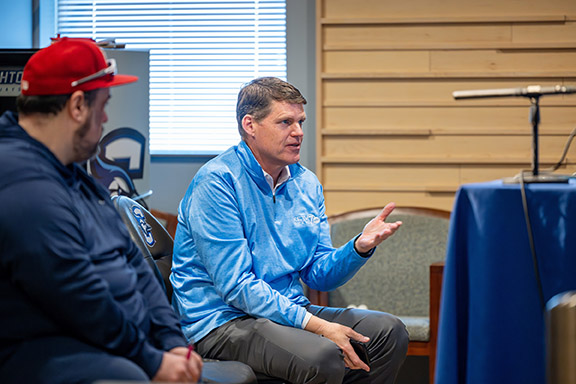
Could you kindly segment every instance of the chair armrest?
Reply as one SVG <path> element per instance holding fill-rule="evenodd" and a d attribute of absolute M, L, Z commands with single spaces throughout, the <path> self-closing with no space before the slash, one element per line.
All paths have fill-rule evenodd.
<path fill-rule="evenodd" d="M 308 288 L 307 296 L 311 303 L 311 304 L 321 306 L 328 306 L 329 302 L 329 296 L 328 292 L 319 291 L 314 289 Z"/>
<path fill-rule="evenodd" d="M 430 277 L 429 281 L 430 287 L 430 300 L 429 304 L 430 324 L 431 330 L 437 330 L 438 326 L 438 321 L 440 309 L 440 305 L 442 285 L 444 267 L 445 263 L 442 261 L 433 263 L 430 266 Z M 319 291 L 314 289 L 308 288 L 307 296 L 313 305 L 325 306 L 329 306 L 329 296 L 328 292 Z M 430 333 L 435 334 L 435 331 Z"/>
<path fill-rule="evenodd" d="M 159 220 L 174 240 L 176 229 L 178 222 L 177 215 L 161 211 L 154 209 L 150 209 L 150 213 Z"/>

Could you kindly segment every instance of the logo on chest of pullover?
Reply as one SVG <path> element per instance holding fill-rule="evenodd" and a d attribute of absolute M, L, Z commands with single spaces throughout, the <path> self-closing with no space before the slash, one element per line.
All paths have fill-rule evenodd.
<path fill-rule="evenodd" d="M 293 221 L 296 226 L 306 226 L 317 225 L 320 221 L 320 219 L 316 216 L 312 214 L 301 214 L 294 217 Z"/>

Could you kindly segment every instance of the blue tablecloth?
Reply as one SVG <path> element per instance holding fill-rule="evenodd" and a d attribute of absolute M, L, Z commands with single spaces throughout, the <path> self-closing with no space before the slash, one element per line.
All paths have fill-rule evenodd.
<path fill-rule="evenodd" d="M 520 185 L 494 182 L 464 185 L 457 193 L 451 219 L 444 278 L 440 319 L 436 376 L 436 384 L 497 383 L 545 384 L 546 380 L 545 314 L 542 310 L 522 202 Z M 557 293 L 576 289 L 576 183 L 572 179 L 570 184 L 526 184 L 526 193 L 545 302 Z"/>

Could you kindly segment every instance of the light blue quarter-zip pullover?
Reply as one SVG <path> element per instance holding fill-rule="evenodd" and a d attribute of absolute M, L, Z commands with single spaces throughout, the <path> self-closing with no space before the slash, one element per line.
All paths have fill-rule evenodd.
<path fill-rule="evenodd" d="M 179 222 L 176 236 L 171 281 L 174 287 L 173 304 L 181 316 L 182 326 L 187 339 L 197 342 L 214 329 L 235 318 L 247 315 L 259 318 L 266 318 L 283 325 L 301 327 L 306 315 L 306 306 L 311 302 L 305 297 L 301 280 L 312 288 L 325 291 L 334 289 L 349 280 L 368 259 L 357 254 L 351 241 L 337 249 L 333 248 L 330 238 L 321 184 L 313 173 L 299 164 L 289 165 L 290 178 L 273 192 L 266 180 L 263 171 L 247 145 L 242 141 L 203 166 L 193 179 L 179 207 Z"/>

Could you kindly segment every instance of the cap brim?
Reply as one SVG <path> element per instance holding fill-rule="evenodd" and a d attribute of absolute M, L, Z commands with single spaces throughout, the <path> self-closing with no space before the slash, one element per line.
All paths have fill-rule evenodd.
<path fill-rule="evenodd" d="M 96 79 L 80 85 L 75 89 L 79 90 L 88 91 L 103 88 L 107 88 L 114 87 L 131 83 L 138 81 L 138 76 L 128 75 L 115 75 L 113 76 L 107 76 L 106 78 L 102 78 Z"/>
<path fill-rule="evenodd" d="M 108 87 L 111 87 L 118 86 L 135 82 L 139 79 L 138 78 L 137 76 L 130 75 L 126 75 L 116 74 L 118 75 L 114 75 L 113 80 L 109 82 L 108 83 Z"/>
<path fill-rule="evenodd" d="M 114 75 L 113 77 L 109 76 L 106 78 L 102 78 L 96 79 L 80 85 L 70 91 L 78 90 L 89 91 L 102 88 L 107 88 L 114 87 L 131 83 L 138 81 L 138 76 L 129 75 Z"/>

